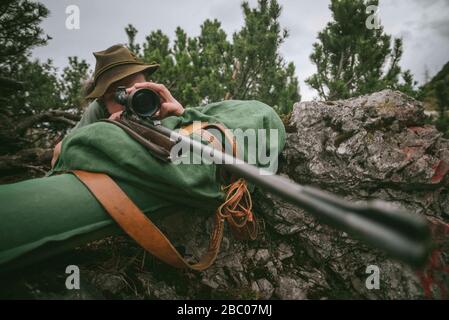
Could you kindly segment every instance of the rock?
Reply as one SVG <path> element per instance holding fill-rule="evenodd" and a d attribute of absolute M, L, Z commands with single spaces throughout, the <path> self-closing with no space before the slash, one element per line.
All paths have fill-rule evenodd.
<path fill-rule="evenodd" d="M 293 256 L 294 254 L 291 247 L 288 245 L 284 243 L 281 243 L 278 248 L 277 251 L 277 256 L 280 261 L 284 260 Z"/>
<path fill-rule="evenodd" d="M 259 249 L 256 253 L 254 257 L 254 260 L 258 263 L 263 262 L 261 263 L 267 262 L 270 257 L 270 253 L 269 253 L 268 249 Z"/>
<path fill-rule="evenodd" d="M 175 287 L 169 285 L 163 281 L 157 281 L 151 274 L 147 273 L 138 273 L 137 277 L 145 291 L 144 290 L 145 295 L 141 298 L 146 298 L 164 300 L 168 299 L 172 300 L 185 299 L 185 297 L 179 295 L 176 291 Z"/>
<path fill-rule="evenodd" d="M 116 295 L 120 293 L 126 286 L 126 281 L 123 276 L 111 274 L 103 273 L 97 275 L 93 281 L 97 288 L 99 288 L 102 292 L 106 292 L 109 295 Z"/>
<path fill-rule="evenodd" d="M 274 291 L 274 287 L 273 286 L 267 279 L 263 278 L 256 281 L 252 283 L 252 289 L 258 294 L 258 298 L 265 300 L 270 299 L 272 296 Z"/>
<path fill-rule="evenodd" d="M 280 168 L 281 173 L 302 184 L 313 185 L 338 194 L 352 202 L 376 198 L 390 201 L 392 205 L 404 208 L 409 212 L 427 216 L 436 224 L 443 225 L 448 220 L 449 144 L 434 127 L 426 124 L 426 118 L 420 103 L 398 92 L 386 90 L 377 93 L 348 100 L 331 102 L 304 102 L 295 104 L 289 128 L 294 128 L 289 132 Z M 414 271 L 336 230 L 317 223 L 314 217 L 274 196 L 259 193 L 255 202 L 269 224 L 282 236 L 291 236 L 297 249 L 302 250 L 318 265 L 323 265 L 321 269 L 331 287 L 331 297 L 360 298 L 411 299 L 423 297 L 423 289 L 419 278 Z M 365 285 L 366 267 L 373 264 L 380 268 L 381 286 L 379 290 L 368 290 Z M 441 258 L 447 263 L 449 258 L 444 253 Z"/>
<path fill-rule="evenodd" d="M 266 269 L 268 273 L 271 277 L 273 279 L 277 279 L 278 277 L 278 267 L 277 269 L 273 262 L 274 261 L 269 261 L 265 266 Z"/>
<path fill-rule="evenodd" d="M 296 278 L 297 279 L 290 277 L 282 276 L 276 289 L 275 293 L 278 298 L 284 300 L 302 300 L 307 298 L 305 293 L 303 290 L 304 286 L 302 281 Z"/>
<path fill-rule="evenodd" d="M 300 183 L 317 185 L 330 191 L 345 195 L 352 195 L 354 199 L 365 199 L 371 197 L 376 197 L 406 205 L 412 193 L 414 197 L 407 207 L 416 213 L 427 214 L 432 211 L 432 216 L 448 219 L 449 209 L 447 203 L 449 194 L 447 188 L 449 165 L 449 144 L 433 126 L 427 125 L 422 105 L 416 101 L 398 92 L 386 90 L 374 94 L 347 100 L 329 103 L 321 102 L 304 102 L 295 104 L 291 119 L 291 126 L 296 130 L 288 134 L 287 145 L 283 153 L 285 160 L 281 171 Z M 437 203 L 440 208 L 432 208 Z"/>

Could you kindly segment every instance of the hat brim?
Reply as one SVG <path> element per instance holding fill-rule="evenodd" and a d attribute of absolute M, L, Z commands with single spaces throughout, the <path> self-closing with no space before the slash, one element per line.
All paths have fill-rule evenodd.
<path fill-rule="evenodd" d="M 104 72 L 97 80 L 93 91 L 86 96 L 87 99 L 91 99 L 98 98 L 104 95 L 110 85 L 126 77 L 139 72 L 144 72 L 149 76 L 159 68 L 159 64 L 150 64 L 152 65 L 144 64 L 125 64 L 110 69 Z"/>

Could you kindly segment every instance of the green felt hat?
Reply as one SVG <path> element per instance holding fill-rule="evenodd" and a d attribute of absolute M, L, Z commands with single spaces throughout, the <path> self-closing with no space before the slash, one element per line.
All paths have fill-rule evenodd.
<path fill-rule="evenodd" d="M 159 68 L 159 64 L 155 63 L 150 64 L 146 64 L 142 61 L 124 45 L 115 45 L 103 51 L 95 52 L 93 53 L 96 59 L 96 63 L 94 75 L 94 89 L 85 97 L 89 99 L 94 98 L 98 98 L 104 95 L 108 88 L 111 84 L 133 74 L 140 72 L 144 72 L 150 75 Z"/>

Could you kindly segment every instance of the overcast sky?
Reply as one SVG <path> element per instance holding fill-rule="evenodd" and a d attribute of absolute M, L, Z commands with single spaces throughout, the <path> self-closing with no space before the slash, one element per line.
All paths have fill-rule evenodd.
<path fill-rule="evenodd" d="M 50 9 L 50 15 L 42 24 L 43 30 L 53 38 L 46 47 L 35 48 L 32 55 L 43 60 L 51 58 L 60 70 L 67 64 L 67 57 L 76 55 L 87 60 L 93 67 L 95 62 L 91 52 L 102 50 L 116 43 L 126 43 L 127 39 L 123 28 L 131 22 L 138 30 L 137 43 L 143 42 L 145 36 L 153 30 L 160 29 L 172 39 L 177 26 L 181 26 L 189 36 L 199 35 L 200 26 L 205 19 L 218 18 L 230 38 L 233 32 L 239 30 L 243 24 L 243 16 L 239 0 L 190 0 L 186 1 L 164 0 L 47 0 L 42 1 Z M 420 84 L 424 79 L 425 69 L 432 77 L 449 59 L 449 0 L 381 0 L 379 15 L 386 32 L 396 37 L 402 37 L 404 42 L 404 52 L 401 64 L 404 69 L 410 69 Z M 281 25 L 289 30 L 290 36 L 280 50 L 286 61 L 294 61 L 299 79 L 302 100 L 309 100 L 316 97 L 316 92 L 308 87 L 303 81 L 316 70 L 308 59 L 318 32 L 322 29 L 331 18 L 328 0 L 278 0 L 282 6 Z M 80 30 L 70 30 L 66 28 L 66 8 L 70 5 L 78 5 L 80 12 Z M 250 4 L 255 5 L 258 1 L 252 0 Z"/>

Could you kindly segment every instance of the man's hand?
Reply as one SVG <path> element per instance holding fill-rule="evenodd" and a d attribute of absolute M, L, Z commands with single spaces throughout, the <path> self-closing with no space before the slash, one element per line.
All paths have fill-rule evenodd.
<path fill-rule="evenodd" d="M 116 112 L 110 115 L 111 116 L 107 119 L 111 120 L 115 120 L 120 119 L 120 117 L 123 111 L 118 111 L 120 112 Z"/>
<path fill-rule="evenodd" d="M 184 111 L 184 107 L 173 97 L 168 89 L 162 84 L 155 83 L 151 82 L 145 82 L 141 83 L 137 83 L 132 87 L 126 89 L 128 94 L 132 92 L 137 89 L 144 88 L 150 89 L 158 93 L 161 99 L 161 107 L 159 111 L 155 115 L 156 118 L 161 119 L 165 118 L 167 116 L 174 115 L 178 115 L 176 116 L 182 115 Z"/>

